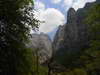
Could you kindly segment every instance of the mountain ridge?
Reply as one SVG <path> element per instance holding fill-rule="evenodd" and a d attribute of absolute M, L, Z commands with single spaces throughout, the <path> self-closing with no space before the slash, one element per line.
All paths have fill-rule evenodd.
<path fill-rule="evenodd" d="M 69 61 L 66 60 L 67 62 L 66 64 L 65 60 L 65 59 L 69 57 L 69 58 L 72 57 L 74 61 L 75 58 L 77 58 L 77 53 L 79 54 L 81 50 L 85 49 L 83 48 L 87 48 L 89 47 L 88 32 L 87 28 L 88 28 L 86 24 L 85 25 L 84 20 L 87 15 L 88 10 L 94 5 L 97 3 L 100 3 L 100 0 L 96 0 L 98 1 L 91 3 L 87 3 L 85 7 L 80 9 L 76 11 L 75 12 L 74 8 L 71 8 L 69 9 L 67 17 L 68 17 L 67 22 L 61 29 L 60 27 L 55 36 L 55 39 L 53 43 L 54 44 L 54 48 L 53 46 L 55 53 L 55 60 L 60 63 L 64 65 L 65 64 L 69 65 L 67 64 L 68 62 L 71 63 L 72 63 L 71 60 Z M 61 41 L 60 38 L 64 39 Z"/>

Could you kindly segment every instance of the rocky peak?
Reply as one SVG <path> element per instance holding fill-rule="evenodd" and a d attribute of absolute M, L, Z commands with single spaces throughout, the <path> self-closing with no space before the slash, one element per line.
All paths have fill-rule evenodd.
<path fill-rule="evenodd" d="M 75 17 L 76 13 L 74 9 L 75 8 L 70 8 L 67 15 L 67 23 L 72 23 L 73 20 L 75 20 L 76 16 Z"/>
<path fill-rule="evenodd" d="M 61 48 L 61 43 L 63 42 L 64 38 L 63 39 L 64 35 L 64 26 L 59 26 L 57 32 L 56 31 L 56 36 L 54 38 L 53 45 L 54 51 L 57 51 L 60 46 Z"/>

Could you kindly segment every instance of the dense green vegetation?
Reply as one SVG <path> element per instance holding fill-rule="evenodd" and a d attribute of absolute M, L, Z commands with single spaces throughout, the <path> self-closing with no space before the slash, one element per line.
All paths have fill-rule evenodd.
<path fill-rule="evenodd" d="M 33 8 L 32 10 L 33 6 L 33 1 L 31 0 L 0 0 L 0 75 L 32 75 L 33 71 L 33 59 L 34 61 L 33 57 L 32 50 L 27 48 L 26 44 L 28 41 L 28 40 L 30 33 L 30 28 L 33 28 L 34 29 L 38 27 L 38 22 L 34 17 Z"/>

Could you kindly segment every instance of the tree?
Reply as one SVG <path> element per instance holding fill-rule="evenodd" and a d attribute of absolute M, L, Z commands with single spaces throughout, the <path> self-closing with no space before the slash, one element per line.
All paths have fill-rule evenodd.
<path fill-rule="evenodd" d="M 89 44 L 89 48 L 84 50 L 82 53 L 82 55 L 80 57 L 79 62 L 81 66 L 81 67 L 85 68 L 85 69 L 88 74 L 89 75 L 99 75 L 100 73 L 100 64 L 99 66 L 100 62 L 100 20 L 99 22 L 100 18 L 100 13 L 99 15 L 100 11 L 100 4 L 96 4 L 90 8 L 87 14 L 87 16 L 85 20 L 85 22 L 88 26 L 88 30 L 89 38 L 88 38 L 90 42 Z"/>
<path fill-rule="evenodd" d="M 10 74 L 17 75 L 27 75 L 33 72 L 33 68 L 32 63 L 33 65 L 33 60 L 32 56 L 33 57 L 31 49 L 28 49 L 26 45 L 26 44 L 28 41 L 28 40 L 30 33 L 30 29 L 33 28 L 33 29 L 38 28 L 38 19 L 37 21 L 34 17 L 33 8 L 33 4 L 32 0 L 0 0 L 0 74 L 3 75 L 12 75 Z"/>
<path fill-rule="evenodd" d="M 100 4 L 96 4 L 90 9 L 89 14 L 90 15 L 88 15 L 86 20 L 88 25 L 89 25 L 89 29 L 88 27 L 89 31 L 90 45 L 90 47 L 87 51 L 86 49 L 86 53 L 90 56 L 92 57 L 90 57 L 91 61 L 87 64 L 86 63 L 86 68 L 90 71 L 90 75 L 99 75 L 100 73 L 100 64 L 99 66 L 100 62 L 100 54 L 99 56 L 100 52 Z"/>

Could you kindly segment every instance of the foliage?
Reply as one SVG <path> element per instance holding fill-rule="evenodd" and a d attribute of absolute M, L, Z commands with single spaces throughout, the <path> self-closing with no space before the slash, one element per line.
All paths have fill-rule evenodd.
<path fill-rule="evenodd" d="M 88 16 L 86 20 L 88 25 L 89 25 L 89 35 L 90 39 L 89 37 L 90 41 L 90 45 L 89 43 L 90 47 L 90 48 L 85 51 L 86 57 L 90 59 L 89 60 L 87 64 L 85 64 L 86 68 L 89 72 L 91 75 L 99 75 L 100 73 L 100 64 L 99 66 L 100 62 L 100 54 L 99 56 L 100 52 L 100 20 L 99 22 L 100 18 L 100 13 L 99 15 L 100 11 L 100 4 L 97 4 L 95 5 L 91 8 L 89 12 L 91 12 Z"/>
<path fill-rule="evenodd" d="M 30 29 L 33 28 L 33 29 L 38 28 L 38 22 L 34 17 L 34 13 L 32 7 L 33 9 L 33 4 L 32 0 L 0 0 L 0 75 L 12 75 L 10 74 L 17 75 L 29 75 L 33 73 L 33 55 L 31 49 L 27 48 L 26 43 L 27 41 L 28 43 L 28 39 L 30 34 Z"/>

